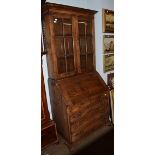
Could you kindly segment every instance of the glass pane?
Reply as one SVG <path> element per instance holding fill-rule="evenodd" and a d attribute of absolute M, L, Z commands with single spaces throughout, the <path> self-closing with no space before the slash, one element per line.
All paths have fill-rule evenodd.
<path fill-rule="evenodd" d="M 71 37 L 66 37 L 64 38 L 65 44 L 65 46 L 66 56 L 71 55 L 73 56 L 73 38 Z"/>
<path fill-rule="evenodd" d="M 75 71 L 74 70 L 74 57 L 72 56 L 68 56 L 67 59 L 67 72 Z"/>
<path fill-rule="evenodd" d="M 87 57 L 87 71 L 93 71 L 93 54 L 88 54 Z"/>
<path fill-rule="evenodd" d="M 93 71 L 93 55 L 94 57 L 93 52 L 92 33 L 92 26 L 91 19 L 83 17 L 80 17 L 78 21 L 79 37 L 80 54 L 81 62 L 81 67 L 82 71 Z"/>
<path fill-rule="evenodd" d="M 61 18 L 53 17 L 54 29 L 55 36 L 56 35 L 63 35 L 63 23 Z"/>
<path fill-rule="evenodd" d="M 66 71 L 66 65 L 65 58 L 58 58 L 58 72 L 59 74 L 67 72 Z"/>
<path fill-rule="evenodd" d="M 92 37 L 91 36 L 87 36 L 86 38 L 87 46 L 87 53 L 93 53 L 92 39 Z"/>
<path fill-rule="evenodd" d="M 85 37 L 84 36 L 80 36 L 79 39 L 80 53 L 81 54 L 85 54 L 86 52 L 86 44 Z"/>
<path fill-rule="evenodd" d="M 71 19 L 63 19 L 63 31 L 64 33 L 62 34 L 67 35 L 71 36 L 72 34 L 72 23 Z"/>
<path fill-rule="evenodd" d="M 57 56 L 59 57 L 63 57 L 65 55 L 64 48 L 64 41 L 63 37 L 55 37 L 55 41 Z"/>
<path fill-rule="evenodd" d="M 85 22 L 79 22 L 78 26 L 79 30 L 79 35 L 85 35 L 85 28 L 86 30 Z"/>
<path fill-rule="evenodd" d="M 86 55 L 81 55 L 80 57 L 81 65 L 81 69 L 84 70 L 86 69 Z"/>
<path fill-rule="evenodd" d="M 91 24 L 89 20 L 86 25 L 86 35 L 91 35 L 92 33 L 91 27 L 92 29 Z"/>

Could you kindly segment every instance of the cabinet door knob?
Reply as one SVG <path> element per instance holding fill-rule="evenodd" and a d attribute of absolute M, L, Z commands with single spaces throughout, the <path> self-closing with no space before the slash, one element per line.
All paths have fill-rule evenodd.
<path fill-rule="evenodd" d="M 107 96 L 106 92 L 104 95 Z"/>

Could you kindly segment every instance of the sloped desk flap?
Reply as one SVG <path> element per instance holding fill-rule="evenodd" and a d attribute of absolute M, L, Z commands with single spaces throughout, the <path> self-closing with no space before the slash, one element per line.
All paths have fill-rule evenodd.
<path fill-rule="evenodd" d="M 82 100 L 82 98 L 88 98 L 97 94 L 101 94 L 108 90 L 107 86 L 106 85 L 102 79 L 99 76 L 96 72 L 92 72 L 94 73 L 89 73 L 83 74 L 76 76 L 75 76 L 61 80 L 57 82 L 58 86 L 62 93 L 62 96 L 69 102 L 65 102 L 65 104 L 74 104 L 72 105 L 78 104 L 78 100 Z"/>

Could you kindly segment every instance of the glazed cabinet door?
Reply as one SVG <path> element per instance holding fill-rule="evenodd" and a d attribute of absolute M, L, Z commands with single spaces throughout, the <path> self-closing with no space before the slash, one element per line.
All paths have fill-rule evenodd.
<path fill-rule="evenodd" d="M 78 20 L 78 33 L 79 37 L 78 35 L 79 42 L 80 58 L 80 63 L 81 71 L 84 72 L 90 72 L 94 70 L 94 48 L 93 27 L 94 29 L 93 24 L 93 18 L 88 17 L 90 18 L 79 17 Z"/>
<path fill-rule="evenodd" d="M 54 39 L 55 51 L 57 62 L 57 72 L 61 77 L 71 75 L 75 73 L 76 71 L 75 58 L 74 43 L 73 32 L 72 21 L 72 17 L 70 16 L 57 15 L 53 15 L 52 17 L 53 31 Z"/>

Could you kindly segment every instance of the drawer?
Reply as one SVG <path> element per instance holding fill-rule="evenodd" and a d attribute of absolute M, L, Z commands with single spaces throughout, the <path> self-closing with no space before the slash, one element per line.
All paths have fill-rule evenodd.
<path fill-rule="evenodd" d="M 95 115 L 94 113 L 92 114 L 91 112 L 90 114 L 74 122 L 70 124 L 71 133 L 73 133 L 83 130 L 87 128 L 89 128 L 89 126 L 95 122 L 99 122 L 99 121 L 103 122 L 104 125 L 104 115 L 103 113 L 99 113 Z"/>
<path fill-rule="evenodd" d="M 69 116 L 70 115 L 80 110 L 81 109 L 85 109 L 91 104 L 89 100 L 90 99 L 84 99 L 80 98 L 82 99 L 76 100 L 77 99 L 71 101 L 77 104 L 73 104 L 75 105 L 69 107 L 67 113 L 68 111 Z"/>
<path fill-rule="evenodd" d="M 85 109 L 79 109 L 77 112 L 73 113 L 69 116 L 69 120 L 71 124 L 79 120 L 83 120 L 84 121 L 86 119 L 88 119 L 97 114 L 105 112 L 104 111 L 104 107 L 102 105 L 94 104 L 96 105 L 91 105 Z"/>
<path fill-rule="evenodd" d="M 109 113 L 109 102 L 105 99 L 104 95 L 99 95 L 101 94 L 94 96 L 90 97 L 90 99 L 89 103 L 86 103 L 82 105 L 81 104 L 71 107 L 68 108 L 68 112 L 69 118 L 70 123 L 72 123 L 78 120 L 79 119 L 80 119 L 87 116 L 88 115 L 90 115 L 91 118 L 91 115 L 96 115 L 98 113 L 102 113 L 106 114 Z"/>
<path fill-rule="evenodd" d="M 103 107 L 103 113 L 105 114 L 109 113 L 110 107 L 109 99 L 109 95 L 108 92 L 105 92 L 105 93 L 93 96 L 90 98 L 91 102 L 91 105 L 98 104 Z"/>
<path fill-rule="evenodd" d="M 107 98 L 104 97 L 104 95 L 100 94 L 99 95 L 91 96 L 86 100 L 87 99 L 83 100 L 81 99 L 77 104 L 72 106 L 67 109 L 67 111 L 68 115 L 72 115 L 76 112 L 81 112 L 82 110 L 85 111 L 87 109 L 96 105 L 99 105 L 102 104 L 100 105 L 105 106 L 108 101 Z"/>
<path fill-rule="evenodd" d="M 104 125 L 102 120 L 97 120 L 99 121 L 95 121 L 90 124 L 86 127 L 82 129 L 77 131 L 77 132 L 72 133 L 71 136 L 72 142 L 78 141 L 79 140 L 87 136 L 94 131 Z"/>
<path fill-rule="evenodd" d="M 41 134 L 41 146 L 44 147 L 51 143 L 56 143 L 57 141 L 57 135 L 56 131 L 55 124 L 51 124 L 53 125 L 50 125 L 42 129 Z"/>

